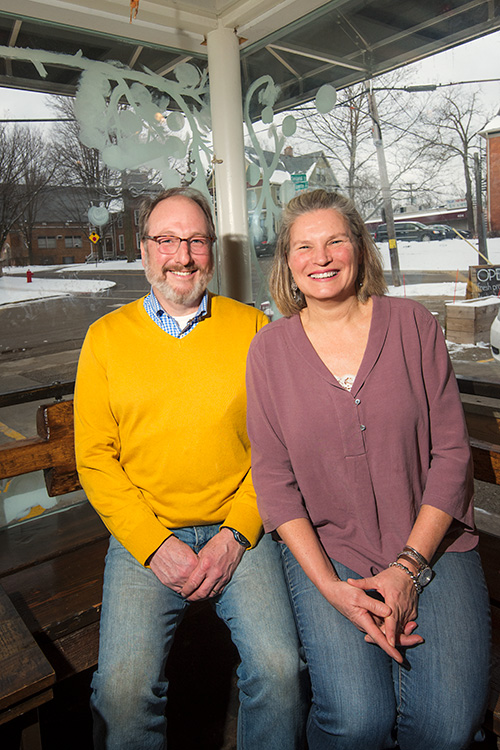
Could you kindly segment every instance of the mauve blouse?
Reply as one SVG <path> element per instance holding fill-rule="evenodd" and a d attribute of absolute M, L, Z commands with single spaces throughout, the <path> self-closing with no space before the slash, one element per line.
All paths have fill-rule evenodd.
<path fill-rule="evenodd" d="M 305 333 L 299 315 L 278 320 L 260 330 L 250 346 L 247 371 L 248 431 L 252 446 L 252 475 L 265 530 L 270 533 L 289 520 L 305 517 L 310 519 L 328 555 L 364 576 L 377 573 L 395 559 L 407 540 L 422 503 L 447 511 L 455 519 L 442 545 L 450 551 L 467 551 L 477 544 L 472 508 L 473 480 L 471 454 L 459 392 L 439 323 L 423 306 L 411 300 L 386 297 L 373 297 L 372 319 L 366 351 L 350 392 L 343 388 L 320 359 Z"/>

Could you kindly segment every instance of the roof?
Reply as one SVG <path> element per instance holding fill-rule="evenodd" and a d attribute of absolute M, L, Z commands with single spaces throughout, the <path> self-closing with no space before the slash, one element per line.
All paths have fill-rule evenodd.
<path fill-rule="evenodd" d="M 305 174 L 308 181 L 320 159 L 324 160 L 332 175 L 333 185 L 338 186 L 338 182 L 331 166 L 323 151 L 315 151 L 307 154 L 299 155 L 295 155 L 292 153 L 286 153 L 281 154 L 271 179 L 272 184 L 282 184 L 284 181 L 289 180 L 291 175 L 300 174 Z M 248 160 L 260 166 L 258 154 L 254 148 L 248 147 L 245 150 L 245 154 Z M 267 164 L 271 165 L 275 155 L 272 151 L 262 150 L 262 154 Z"/>
<path fill-rule="evenodd" d="M 140 3 L 137 17 L 131 21 L 128 0 L 3 0 L 0 16 L 0 53 L 9 63 L 0 70 L 0 85 L 55 93 L 74 94 L 80 73 L 60 61 L 41 67 L 13 55 L 13 48 L 28 48 L 82 56 L 92 60 L 113 60 L 137 70 L 148 69 L 165 76 L 180 62 L 190 61 L 202 69 L 207 67 L 206 36 L 219 27 L 235 29 L 240 41 L 243 92 L 261 75 L 270 75 L 281 90 L 280 108 L 284 109 L 311 99 L 322 85 L 329 84 L 341 88 L 500 29 L 500 5 L 489 0 L 455 0 L 452 4 L 438 0 L 401 0 L 397 4 L 392 0 L 239 0 L 150 0 Z"/>
<path fill-rule="evenodd" d="M 500 135 L 500 112 L 478 133 L 482 136 L 488 138 L 495 135 Z"/>

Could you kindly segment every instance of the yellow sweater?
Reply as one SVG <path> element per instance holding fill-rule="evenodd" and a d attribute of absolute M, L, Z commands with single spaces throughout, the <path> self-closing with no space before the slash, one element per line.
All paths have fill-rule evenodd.
<path fill-rule="evenodd" d="M 176 528 L 192 525 L 223 524 L 237 529 L 254 545 L 262 529 L 250 473 L 250 446 L 246 430 L 245 364 L 249 345 L 254 335 L 268 321 L 262 312 L 227 298 L 210 296 L 209 315 L 181 340 L 162 331 L 145 312 L 142 298 L 103 317 L 90 327 L 81 351 L 75 394 L 75 431 L 77 466 L 84 490 L 112 534 L 143 564 Z"/>

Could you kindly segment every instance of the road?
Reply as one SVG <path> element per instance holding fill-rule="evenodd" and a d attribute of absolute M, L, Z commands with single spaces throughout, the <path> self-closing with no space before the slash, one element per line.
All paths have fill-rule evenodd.
<path fill-rule="evenodd" d="M 149 286 L 139 265 L 137 271 L 112 271 L 105 274 L 101 271 L 67 272 L 64 277 L 76 276 L 82 278 L 109 280 L 115 282 L 115 286 L 105 292 L 92 295 L 76 295 L 44 300 L 27 304 L 16 304 L 0 309 L 0 362 L 4 361 L 51 353 L 80 347 L 89 325 L 104 314 L 147 293 Z"/>

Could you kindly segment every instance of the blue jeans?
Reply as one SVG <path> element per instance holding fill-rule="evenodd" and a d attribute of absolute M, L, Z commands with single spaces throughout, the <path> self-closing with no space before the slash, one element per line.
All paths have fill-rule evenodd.
<path fill-rule="evenodd" d="M 151 570 L 140 565 L 118 541 L 111 537 L 105 568 L 98 669 L 93 678 L 91 704 L 94 720 L 94 750 L 163 750 L 166 746 L 166 728 L 165 711 L 168 684 L 165 675 L 165 664 L 178 625 L 189 603 L 158 580 Z M 283 573 L 278 545 L 267 535 L 254 548 L 246 552 L 225 591 L 213 601 L 216 612 L 228 626 L 241 658 L 238 674 L 240 705 L 238 721 L 238 750 L 298 750 L 304 746 L 308 675 L 299 656 L 299 644 Z M 175 535 L 198 552 L 217 531 L 216 525 L 176 529 Z"/>
<path fill-rule="evenodd" d="M 444 554 L 434 566 L 435 576 L 419 597 L 418 631 L 426 642 L 406 651 L 406 665 L 400 666 L 378 647 L 365 642 L 363 634 L 347 619 L 328 603 L 306 576 L 287 547 L 283 545 L 284 566 L 297 624 L 310 674 L 313 697 L 307 728 L 308 750 L 379 750 L 398 747 L 402 750 L 466 750 L 480 728 L 487 700 L 490 649 L 489 602 L 479 556 L 476 551 Z M 341 579 L 361 577 L 332 559 L 333 565 Z"/>

